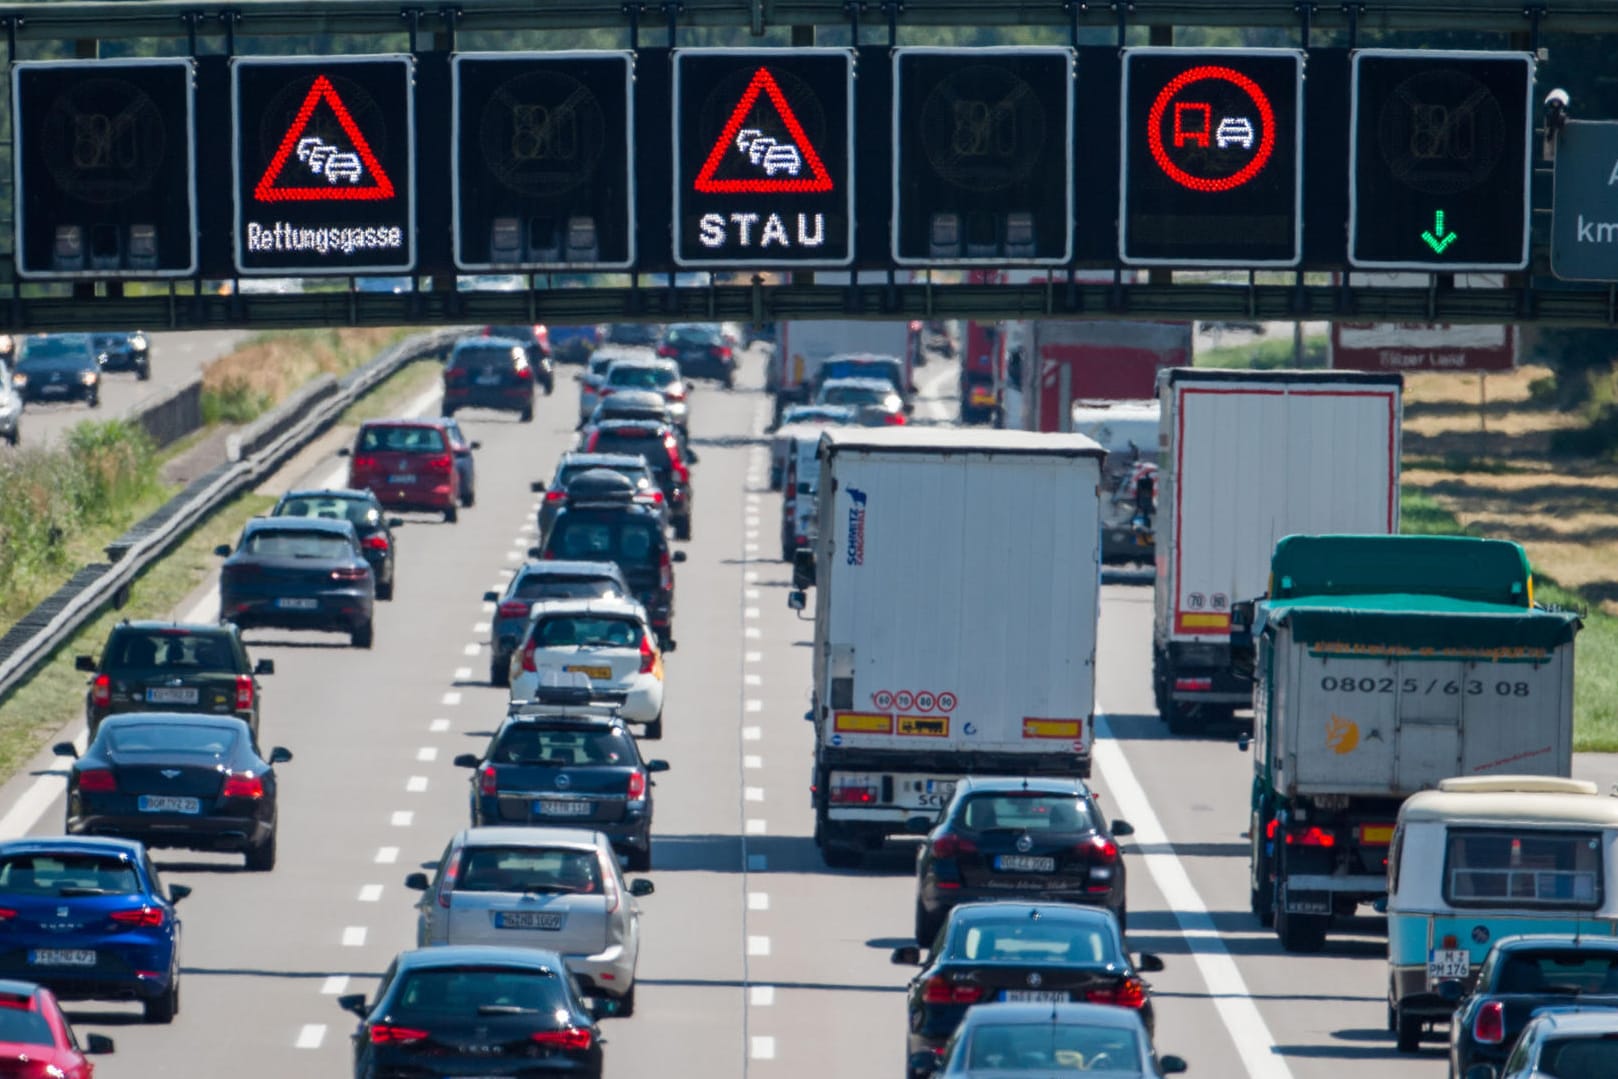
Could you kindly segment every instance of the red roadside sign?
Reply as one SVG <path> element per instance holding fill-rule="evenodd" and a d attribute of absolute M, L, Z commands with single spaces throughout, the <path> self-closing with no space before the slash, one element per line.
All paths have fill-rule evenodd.
<path fill-rule="evenodd" d="M 1406 323 L 1337 323 L 1331 326 L 1331 366 L 1337 369 L 1412 372 L 1432 371 L 1463 372 L 1510 371 L 1517 365 L 1518 341 L 1515 325 L 1493 325 Z"/>

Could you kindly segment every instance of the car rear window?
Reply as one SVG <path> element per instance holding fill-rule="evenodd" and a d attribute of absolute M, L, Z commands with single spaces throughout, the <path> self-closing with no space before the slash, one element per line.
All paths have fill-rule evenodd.
<path fill-rule="evenodd" d="M 695 326 L 678 326 L 670 329 L 665 340 L 671 343 L 690 344 L 719 344 L 720 337 L 717 331 L 705 327 Z"/>
<path fill-rule="evenodd" d="M 369 426 L 361 433 L 359 447 L 362 451 L 377 452 L 427 453 L 441 453 L 447 448 L 442 432 L 435 428 L 414 426 Z"/>
<path fill-rule="evenodd" d="M 281 517 L 297 517 L 336 520 L 347 520 L 359 527 L 379 524 L 381 515 L 379 507 L 374 503 L 364 499 L 328 497 L 288 498 L 275 508 L 273 515 Z"/>
<path fill-rule="evenodd" d="M 644 428 L 633 428 L 618 430 L 608 428 L 600 430 L 592 447 L 596 452 L 607 453 L 638 454 L 646 458 L 653 468 L 669 468 L 672 464 L 664 437 Z"/>
<path fill-rule="evenodd" d="M 514 368 L 515 360 L 512 346 L 497 347 L 492 346 L 462 349 L 455 354 L 453 365 L 472 371 L 508 371 Z"/>
<path fill-rule="evenodd" d="M 29 338 L 22 343 L 19 365 L 25 365 L 31 361 L 53 360 L 66 357 L 81 358 L 94 358 L 90 338 L 79 335 L 60 335 Z"/>
<path fill-rule="evenodd" d="M 639 520 L 603 521 L 572 519 L 563 514 L 553 528 L 547 541 L 547 550 L 560 559 L 580 561 L 601 561 L 636 563 L 650 561 L 660 549 L 656 526 Z"/>
<path fill-rule="evenodd" d="M 1568 1079 L 1582 1079 L 1588 1077 L 1618 1075 L 1618 1039 L 1611 1034 L 1604 1033 L 1599 1035 L 1571 1036 L 1547 1041 L 1542 1048 L 1535 1075 Z"/>
<path fill-rule="evenodd" d="M 55 1041 L 50 1027 L 44 1016 L 37 1008 L 33 997 L 10 994 L 0 994 L 0 1042 L 36 1045 L 54 1045 Z M 47 1075 L 62 1073 L 48 1070 L 38 1074 Z"/>
<path fill-rule="evenodd" d="M 896 362 L 884 363 L 865 361 L 836 361 L 824 365 L 821 375 L 823 381 L 832 378 L 856 377 L 885 379 L 893 386 L 897 388 L 902 377 L 902 366 Z"/>
<path fill-rule="evenodd" d="M 249 535 L 245 546 L 246 552 L 255 556 L 336 561 L 352 556 L 352 547 L 346 538 L 323 533 L 279 532 L 260 532 Z"/>
<path fill-rule="evenodd" d="M 534 970 L 480 967 L 458 967 L 408 972 L 404 977 L 389 1009 L 389 1018 L 397 1022 L 421 1021 L 426 1026 L 432 1021 L 467 1020 L 498 1013 L 479 1010 L 519 1008 L 548 1014 L 569 1006 L 562 980 L 555 974 Z"/>
<path fill-rule="evenodd" d="M 606 335 L 609 340 L 617 343 L 628 344 L 651 344 L 656 341 L 657 333 L 655 327 L 636 323 L 611 324 Z"/>
<path fill-rule="evenodd" d="M 110 894 L 131 894 L 141 891 L 137 873 L 130 862 L 116 856 L 71 852 L 22 853 L 0 858 L 0 894 L 61 896 L 64 889 Z"/>
<path fill-rule="evenodd" d="M 1065 1074 L 1070 1071 L 1116 1071 L 1138 1075 L 1142 1055 L 1138 1036 L 1128 1028 L 1100 1025 L 1090 1026 L 1055 1022 L 1048 1024 L 983 1024 L 971 1032 L 966 1052 L 968 1067 L 990 1071 L 1024 1071 Z"/>
<path fill-rule="evenodd" d="M 640 645 L 641 629 L 639 623 L 631 619 L 588 615 L 553 615 L 539 618 L 532 631 L 532 640 L 538 648 L 636 648 Z"/>
<path fill-rule="evenodd" d="M 973 795 L 963 804 L 957 820 L 966 828 L 974 831 L 1007 830 L 1038 832 L 1086 832 L 1094 829 L 1095 823 L 1085 799 L 1072 795 L 1050 794 L 984 794 Z"/>
<path fill-rule="evenodd" d="M 624 594 L 616 582 L 607 578 L 577 577 L 563 577 L 551 575 L 535 575 L 519 580 L 513 599 L 536 601 L 548 599 L 588 599 L 620 597 Z"/>
<path fill-rule="evenodd" d="M 655 390 L 673 383 L 678 377 L 675 372 L 666 368 L 641 366 L 615 365 L 608 372 L 608 384 L 617 387 L 630 387 Z"/>
<path fill-rule="evenodd" d="M 1593 952 L 1570 949 L 1561 951 L 1524 953 L 1514 952 L 1506 956 L 1496 982 L 1496 990 L 1501 993 L 1593 993 L 1618 994 L 1618 952 Z"/>
<path fill-rule="evenodd" d="M 828 386 L 821 392 L 821 403 L 835 405 L 877 405 L 884 404 L 891 391 L 884 389 L 841 386 Z"/>
<path fill-rule="evenodd" d="M 521 892 L 528 891 L 583 894 L 599 894 L 602 890 L 601 870 L 595 850 L 535 847 L 474 847 L 464 851 L 454 887 L 456 891 L 485 892 Z"/>
<path fill-rule="evenodd" d="M 1025 917 L 972 921 L 964 930 L 952 934 L 947 954 L 952 958 L 982 962 L 1053 963 L 1109 963 L 1119 958 L 1111 933 L 1101 926 L 1089 927 L 1074 924 L 1064 919 L 1033 920 Z"/>
<path fill-rule="evenodd" d="M 234 749 L 239 737 L 236 731 L 224 727 L 168 722 L 167 723 L 129 724 L 104 728 L 107 748 L 116 753 L 127 754 L 150 753 L 161 754 L 184 753 L 224 756 Z"/>
<path fill-rule="evenodd" d="M 1471 829 L 1454 827 L 1448 834 L 1443 890 L 1444 898 L 1458 906 L 1488 906 L 1501 904 L 1593 910 L 1601 905 L 1603 870 L 1600 833 L 1577 831 Z"/>
<path fill-rule="evenodd" d="M 489 760 L 497 764 L 573 766 L 580 765 L 627 765 L 636 763 L 636 755 L 631 741 L 625 733 L 615 728 L 573 729 L 546 728 L 527 723 L 509 725 L 489 755 Z"/>
<path fill-rule="evenodd" d="M 235 653 L 230 642 L 218 633 L 199 633 L 185 630 L 148 632 L 127 630 L 115 634 L 109 642 L 103 662 L 103 667 L 126 669 L 149 669 L 200 670 L 232 669 L 236 667 Z"/>

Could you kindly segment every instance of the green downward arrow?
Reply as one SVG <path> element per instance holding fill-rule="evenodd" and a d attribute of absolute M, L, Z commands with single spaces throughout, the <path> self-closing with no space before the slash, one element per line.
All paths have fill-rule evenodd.
<path fill-rule="evenodd" d="M 1422 232 L 1421 237 L 1435 254 L 1441 254 L 1456 240 L 1457 236 L 1453 231 L 1446 232 L 1445 219 L 1445 212 L 1441 209 L 1435 211 L 1434 224 L 1432 229 Z"/>

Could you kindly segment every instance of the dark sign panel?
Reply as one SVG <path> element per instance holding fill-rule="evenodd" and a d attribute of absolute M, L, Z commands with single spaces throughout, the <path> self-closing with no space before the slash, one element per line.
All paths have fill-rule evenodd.
<path fill-rule="evenodd" d="M 1361 50 L 1353 58 L 1349 263 L 1358 267 L 1436 271 L 1521 269 L 1529 259 L 1531 102 L 1535 59 L 1528 53 Z"/>
<path fill-rule="evenodd" d="M 1278 267 L 1296 266 L 1301 258 L 1302 52 L 1291 50 L 1137 48 L 1124 51 L 1120 202 L 1120 259 L 1136 265 Z"/>
<path fill-rule="evenodd" d="M 407 272 L 415 267 L 413 61 L 407 54 L 324 58 L 238 58 L 231 61 L 235 124 L 236 266 L 244 274 L 302 275 Z"/>
<path fill-rule="evenodd" d="M 623 269 L 634 264 L 633 54 L 628 52 L 457 54 L 454 59 L 454 154 L 455 262 L 462 269 Z"/>
<path fill-rule="evenodd" d="M 194 141 L 194 65 L 190 59 L 158 59 L 21 62 L 13 66 L 13 127 L 16 137 L 16 263 L 23 277 L 96 279 L 189 276 L 197 267 Z"/>
<path fill-rule="evenodd" d="M 853 52 L 839 49 L 681 49 L 674 52 L 674 257 L 678 265 L 694 267 L 848 266 L 853 260 Z"/>
<path fill-rule="evenodd" d="M 1073 249 L 1074 156 L 1073 142 L 1074 53 L 1059 47 L 946 49 L 920 47 L 895 49 L 893 107 L 894 187 L 893 258 L 900 265 L 943 265 L 1066 264 Z"/>

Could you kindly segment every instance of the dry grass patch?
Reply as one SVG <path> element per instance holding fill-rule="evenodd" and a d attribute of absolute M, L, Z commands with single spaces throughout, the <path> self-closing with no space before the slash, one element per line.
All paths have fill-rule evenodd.
<path fill-rule="evenodd" d="M 246 423 L 274 407 L 299 388 L 324 373 L 340 378 L 412 332 L 409 328 L 364 328 L 295 330 L 255 336 L 238 349 L 210 364 L 203 372 L 204 412 L 208 422 Z"/>

